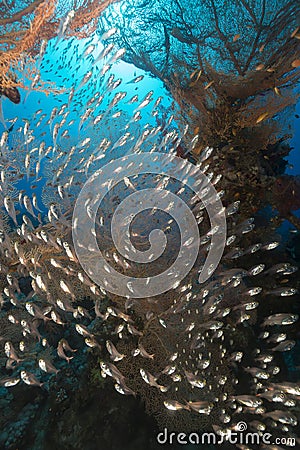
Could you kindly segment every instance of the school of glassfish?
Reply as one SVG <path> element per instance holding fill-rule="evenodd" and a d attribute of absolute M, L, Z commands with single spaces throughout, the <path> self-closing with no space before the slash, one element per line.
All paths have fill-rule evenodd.
<path fill-rule="evenodd" d="M 176 225 L 170 216 L 161 216 L 153 207 L 132 230 L 132 238 L 138 248 L 145 249 L 149 230 L 158 222 L 168 237 L 169 248 L 158 264 L 153 262 L 149 270 L 118 254 L 108 228 L 118 202 L 134 191 L 151 186 L 159 190 L 168 189 L 185 198 L 202 229 L 198 260 L 187 278 L 178 283 L 174 272 L 174 288 L 161 296 L 139 300 L 114 297 L 105 286 L 97 286 L 81 268 L 72 241 L 72 216 L 76 199 L 87 178 L 109 160 L 132 153 L 165 152 L 175 155 L 187 129 L 180 133 L 171 113 L 162 108 L 163 98 L 151 91 L 141 99 L 137 94 L 128 99 L 126 84 L 111 73 L 112 66 L 124 55 L 125 49 L 114 51 L 113 43 L 106 46 L 94 57 L 94 43 L 88 41 L 80 54 L 77 46 L 70 56 L 70 43 L 66 44 L 59 61 L 70 69 L 71 86 L 65 94 L 66 101 L 49 113 L 39 109 L 17 129 L 18 117 L 11 119 L 9 130 L 3 115 L 0 120 L 6 127 L 0 138 L 1 192 L 0 238 L 1 320 L 1 387 L 12 388 L 19 383 L 48 389 L 47 381 L 67 366 L 85 346 L 96 349 L 100 358 L 99 370 L 103 376 L 112 378 L 116 391 L 124 395 L 140 396 L 145 402 L 147 411 L 156 416 L 160 424 L 170 424 L 177 428 L 174 412 L 184 424 L 190 421 L 190 426 L 211 427 L 219 433 L 235 429 L 237 422 L 246 419 L 253 431 L 271 430 L 282 435 L 296 436 L 297 416 L 296 408 L 300 398 L 300 384 L 281 379 L 281 355 L 291 350 L 297 343 L 287 330 L 299 320 L 289 300 L 299 293 L 288 281 L 298 269 L 294 264 L 268 255 L 277 253 L 280 243 L 272 238 L 261 241 L 253 232 L 254 218 L 239 218 L 239 202 L 226 198 L 226 192 L 217 192 L 224 202 L 228 226 L 228 233 L 224 255 L 212 278 L 202 285 L 197 282 L 213 234 L 221 230 L 210 229 L 205 212 L 205 203 L 210 201 L 210 191 L 204 186 L 202 201 L 164 175 L 125 177 L 119 189 L 109 190 L 115 173 L 107 183 L 107 201 L 99 209 L 94 230 L 108 262 L 107 269 L 111 266 L 122 273 L 149 276 L 156 273 L 162 264 L 168 264 L 178 243 Z M 217 189 L 222 174 L 214 174 L 213 148 L 205 148 L 193 168 L 205 173 Z M 88 60 L 89 68 L 78 84 L 76 74 L 83 54 Z M 37 63 L 43 68 L 48 64 L 43 43 Z M 63 38 L 65 23 L 57 39 L 49 42 L 46 46 L 54 49 Z M 26 180 L 30 190 L 19 189 L 16 180 Z M 126 83 L 133 87 L 143 80 L 143 74 Z M 110 334 L 101 333 L 101 325 L 109 323 Z M 182 159 L 178 172 L 186 171 L 186 160 Z M 102 42 L 118 30 L 112 29 L 102 37 Z M 34 88 L 37 78 L 27 91 L 27 97 Z M 143 115 L 151 119 L 143 126 Z M 193 149 L 197 136 L 185 153 Z M 126 157 L 122 169 L 126 174 Z M 89 200 L 85 211 L 89 215 Z M 171 202 L 167 213 L 173 211 Z M 281 310 L 279 300 L 285 301 Z M 253 348 L 248 352 L 249 341 Z"/>

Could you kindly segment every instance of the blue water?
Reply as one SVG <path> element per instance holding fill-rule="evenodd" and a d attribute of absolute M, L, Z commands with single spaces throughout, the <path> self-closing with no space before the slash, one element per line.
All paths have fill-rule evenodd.
<path fill-rule="evenodd" d="M 46 83 L 43 89 L 47 92 L 40 92 L 30 89 L 30 81 L 26 80 L 29 90 L 20 89 L 21 97 L 21 104 L 15 105 L 6 98 L 2 97 L 3 113 L 7 128 L 13 119 L 18 118 L 8 141 L 9 145 L 13 146 L 12 136 L 19 127 L 23 127 L 26 119 L 30 122 L 30 126 L 36 139 L 28 145 L 26 151 L 32 151 L 43 139 L 46 148 L 54 145 L 52 133 L 55 123 L 62 118 L 55 116 L 50 128 L 47 122 L 54 107 L 60 109 L 63 104 L 67 104 L 71 88 L 75 86 L 75 92 L 69 111 L 65 125 L 59 132 L 57 153 L 62 150 L 68 152 L 72 145 L 77 145 L 86 138 L 90 136 L 100 142 L 102 137 L 108 137 L 114 143 L 124 132 L 124 127 L 132 116 L 135 109 L 149 91 L 153 90 L 153 102 L 141 111 L 141 117 L 136 126 L 137 134 L 145 126 L 157 127 L 157 119 L 151 115 L 154 102 L 160 95 L 164 97 L 160 108 L 166 111 L 166 115 L 170 115 L 171 108 L 175 110 L 174 103 L 160 80 L 157 79 L 132 65 L 120 60 L 113 64 L 112 68 L 100 83 L 99 73 L 107 61 L 103 60 L 93 66 L 94 60 L 104 47 L 95 33 L 92 37 L 78 40 L 74 38 L 56 43 L 56 39 L 52 39 L 48 44 L 41 66 L 41 80 Z M 114 121 L 106 122 L 100 130 L 100 134 L 95 136 L 91 120 L 87 120 L 84 124 L 80 124 L 81 118 L 87 107 L 87 102 L 97 91 L 101 94 L 103 90 L 103 85 L 110 75 L 122 80 L 121 86 L 105 97 L 101 105 L 92 114 L 93 118 L 101 112 L 105 112 L 109 103 L 115 94 L 126 89 L 126 97 L 108 116 L 108 120 L 113 113 L 120 109 L 123 116 Z M 51 162 L 51 153 L 47 160 L 43 159 L 41 163 L 41 175 L 39 180 L 33 178 L 28 181 L 26 177 L 15 184 L 18 190 L 24 190 L 30 196 L 34 191 L 39 199 L 47 181 L 47 175 L 43 176 L 45 169 Z M 124 155 L 124 147 L 111 153 L 102 160 L 102 164 L 107 163 L 109 159 Z M 91 82 L 79 88 L 83 78 L 91 69 L 93 73 Z M 84 51 L 91 44 L 95 45 L 94 51 L 84 58 Z M 144 77 L 142 81 L 136 84 L 130 82 L 140 75 Z M 137 94 L 139 101 L 128 105 L 129 100 Z M 47 213 L 47 207 L 39 201 L 43 214 Z M 39 126 L 35 127 L 42 114 L 46 115 Z M 64 130 L 69 130 L 66 138 L 60 137 Z M 59 94 L 52 93 L 51 88 L 59 89 Z M 0 124 L 0 134 L 4 131 L 3 124 Z M 75 122 L 71 126 L 67 125 L 71 120 Z M 20 213 L 25 212 L 24 207 Z M 36 115 L 39 110 L 43 111 Z"/>

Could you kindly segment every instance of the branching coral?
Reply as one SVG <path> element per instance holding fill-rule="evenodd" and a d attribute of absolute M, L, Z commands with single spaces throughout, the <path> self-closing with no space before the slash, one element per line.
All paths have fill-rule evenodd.
<path fill-rule="evenodd" d="M 11 14 L 1 13 L 6 17 L 0 18 L 0 28 L 1 32 L 0 47 L 0 93 L 6 96 L 16 103 L 20 102 L 17 87 L 25 87 L 21 80 L 17 80 L 14 71 L 17 69 L 25 74 L 25 67 L 28 72 L 26 76 L 30 79 L 35 81 L 35 90 L 39 81 L 38 71 L 34 65 L 36 55 L 45 51 L 45 42 L 57 35 L 60 23 L 66 21 L 66 16 L 69 12 L 55 0 L 44 1 L 36 0 L 30 3 L 18 11 Z M 93 0 L 86 0 L 78 5 L 74 0 L 74 14 L 68 29 L 65 30 L 65 37 L 75 36 L 79 38 L 87 37 L 91 32 L 95 31 L 99 16 L 107 6 L 117 0 L 107 0 L 100 2 Z M 46 92 L 52 87 L 46 87 L 39 87 Z"/>
<path fill-rule="evenodd" d="M 259 165 L 262 147 L 271 157 L 275 129 L 267 127 L 266 120 L 291 102 L 291 93 L 283 101 L 273 86 L 263 88 L 271 95 L 270 111 L 267 116 L 257 99 L 260 92 L 258 85 L 249 87 L 250 71 L 245 76 L 238 61 L 233 60 L 237 70 L 232 88 L 229 75 L 208 66 L 189 77 L 189 64 L 182 64 L 188 76 L 182 81 L 179 74 L 170 80 L 183 105 L 190 105 L 190 116 L 197 108 L 199 121 L 191 124 L 202 128 L 212 142 L 216 123 L 215 153 L 200 154 L 203 169 L 214 185 L 220 186 L 220 175 L 227 176 L 226 169 L 232 164 L 235 177 L 228 190 L 217 192 L 223 201 L 222 213 L 226 214 L 228 232 L 223 258 L 212 277 L 203 284 L 199 283 L 199 274 L 216 233 L 225 233 L 225 227 L 212 227 L 203 210 L 210 200 L 210 189 L 202 185 L 203 202 L 197 201 L 169 176 L 156 176 L 151 180 L 140 179 L 131 174 L 124 179 L 116 192 L 112 189 L 115 174 L 124 169 L 126 159 L 103 183 L 109 192 L 106 208 L 102 206 L 92 227 L 86 226 L 94 199 L 88 191 L 81 213 L 71 218 L 78 191 L 88 175 L 92 163 L 95 172 L 101 165 L 102 156 L 114 157 L 114 145 L 124 153 L 131 151 L 139 158 L 141 151 L 171 149 L 175 153 L 175 144 L 184 139 L 189 145 L 190 137 L 171 128 L 172 118 L 165 116 L 164 126 L 155 105 L 150 114 L 156 114 L 158 125 L 134 126 L 135 112 L 120 136 L 109 136 L 113 143 L 101 140 L 95 121 L 102 114 L 98 110 L 101 94 L 108 97 L 119 85 L 110 74 L 101 86 L 102 91 L 82 105 L 83 109 L 93 108 L 90 119 L 95 128 L 88 138 L 69 147 L 63 137 L 66 116 L 72 109 L 72 100 L 51 115 L 47 125 L 60 131 L 59 145 L 53 132 L 52 138 L 55 148 L 46 146 L 45 141 L 30 143 L 27 138 L 36 131 L 34 119 L 26 119 L 19 130 L 20 145 L 10 150 L 5 133 L 1 140 L 1 164 L 5 169 L 20 165 L 21 175 L 27 175 L 29 182 L 35 183 L 38 176 L 37 163 L 43 162 L 48 182 L 44 189 L 44 195 L 47 217 L 37 215 L 38 207 L 23 191 L 18 196 L 19 204 L 27 210 L 21 221 L 14 208 L 16 197 L 9 196 L 10 178 L 1 182 L 1 205 L 17 227 L 17 231 L 10 231 L 3 219 L 0 252 L 0 284 L 4 294 L 4 309 L 0 312 L 7 343 L 2 364 L 14 358 L 12 377 L 7 381 L 5 368 L 0 383 L 24 382 L 41 386 L 41 381 L 59 368 L 69 377 L 66 366 L 75 354 L 65 337 L 76 340 L 76 347 L 86 345 L 101 352 L 101 375 L 113 377 L 117 392 L 140 396 L 145 403 L 147 411 L 156 417 L 161 427 L 183 431 L 199 430 L 232 431 L 238 422 L 252 417 L 251 426 L 257 429 L 257 421 L 276 434 L 291 433 L 297 420 L 289 408 L 295 406 L 299 389 L 289 396 L 290 384 L 275 384 L 278 378 L 277 354 L 291 349 L 296 343 L 293 339 L 298 319 L 294 305 L 287 302 L 298 292 L 293 285 L 286 284 L 297 269 L 292 262 L 284 260 L 281 251 L 267 255 L 280 245 L 273 235 L 273 223 L 249 238 L 254 218 L 238 213 L 240 193 L 236 188 L 245 185 L 245 179 L 237 166 L 242 150 L 246 153 L 248 183 L 253 183 L 252 174 L 262 181 Z M 196 263 L 184 280 L 177 281 L 177 272 L 171 273 L 175 282 L 167 294 L 139 299 L 109 294 L 111 266 L 123 274 L 145 278 L 169 263 L 176 252 L 176 241 L 180 240 L 167 216 L 162 227 L 168 238 L 170 249 L 154 262 L 155 268 L 129 261 L 125 254 L 119 255 L 108 234 L 112 216 L 123 197 L 149 185 L 151 181 L 157 189 L 183 194 L 201 226 L 201 240 Z M 147 248 L 149 233 L 161 223 L 154 206 L 135 227 L 133 222 L 129 236 L 140 250 Z M 89 238 L 100 230 L 98 244 L 105 244 L 106 272 L 98 286 L 88 277 L 96 274 L 91 264 L 95 251 L 94 242 L 90 246 Z M 199 43 L 191 29 L 181 30 L 166 24 L 163 31 L 168 61 L 171 57 L 171 38 L 183 43 L 189 40 L 194 44 Z M 265 408 L 272 409 L 261 397 L 273 395 L 275 387 L 284 391 L 284 401 L 271 424 Z M 85 233 L 75 244 L 88 250 L 83 257 L 91 265 L 85 274 L 74 251 L 71 236 L 72 229 L 83 226 Z M 185 166 L 186 161 L 176 160 L 173 168 L 185 178 L 199 173 L 199 166 Z M 225 42 L 220 23 L 215 17 L 215 33 L 224 44 L 222 55 L 232 55 L 233 44 Z M 284 332 L 287 324 L 291 325 L 289 336 L 278 350 L 272 327 Z M 256 137 L 264 129 L 265 148 L 263 139 L 257 145 Z M 111 107 L 104 114 L 120 117 Z M 51 26 L 41 37 L 52 36 Z M 32 158 L 25 168 L 24 160 L 29 154 Z M 186 24 L 185 12 L 181 11 L 180 19 Z M 27 291 L 20 285 L 23 279 L 27 282 Z M 18 362 L 19 353 L 27 359 Z M 173 209 L 172 200 L 165 213 Z M 87 21 L 78 22 L 85 29 Z M 194 245 L 193 239 L 183 245 Z M 54 367 L 48 366 L 53 358 Z M 213 6 L 215 2 L 202 2 Z M 72 32 L 72 21 L 68 33 Z M 16 358 L 12 346 L 16 347 Z"/>
<path fill-rule="evenodd" d="M 17 67 L 21 60 L 27 54 L 30 58 L 33 47 L 38 44 L 43 29 L 54 14 L 56 1 L 52 0 L 48 2 L 33 2 L 32 5 L 13 17 L 13 22 L 21 20 L 23 16 L 34 12 L 34 17 L 27 30 L 21 30 L 21 37 L 18 33 L 12 41 L 12 30 L 8 35 L 8 42 L 4 40 L 6 36 L 2 36 L 2 50 L 0 54 L 0 79 L 1 89 L 4 94 L 10 89 L 20 86 L 20 82 L 17 81 L 11 73 L 11 70 Z M 3 19 L 2 26 L 5 26 L 5 19 Z M 9 19 L 7 23 L 11 23 Z M 14 31 L 17 32 L 18 28 Z"/>

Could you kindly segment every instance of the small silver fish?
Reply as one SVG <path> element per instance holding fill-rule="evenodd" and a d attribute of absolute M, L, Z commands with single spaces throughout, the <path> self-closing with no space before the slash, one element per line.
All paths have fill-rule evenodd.
<path fill-rule="evenodd" d="M 279 351 L 283 352 L 291 350 L 296 344 L 296 341 L 292 340 L 286 340 L 282 342 L 275 347 L 271 349 L 273 350 L 271 351 Z"/>
<path fill-rule="evenodd" d="M 22 370 L 20 374 L 22 380 L 25 384 L 33 386 L 37 386 L 42 387 L 43 385 L 36 377 L 34 374 L 24 370 Z"/>
<path fill-rule="evenodd" d="M 65 354 L 65 350 L 70 352 L 74 352 L 78 351 L 76 349 L 72 349 L 66 340 L 66 339 L 62 338 L 58 343 L 57 349 L 57 353 L 60 358 L 64 359 L 69 363 L 71 359 L 75 358 L 72 356 L 68 356 Z"/>
<path fill-rule="evenodd" d="M 168 410 L 175 411 L 176 411 L 184 409 L 188 410 L 189 409 L 188 406 L 181 403 L 176 400 L 166 400 L 164 401 L 164 405 Z"/>
<path fill-rule="evenodd" d="M 60 371 L 54 367 L 50 362 L 42 358 L 41 357 L 38 361 L 39 366 L 41 369 L 42 370 L 48 373 L 54 373 L 56 374 Z"/>

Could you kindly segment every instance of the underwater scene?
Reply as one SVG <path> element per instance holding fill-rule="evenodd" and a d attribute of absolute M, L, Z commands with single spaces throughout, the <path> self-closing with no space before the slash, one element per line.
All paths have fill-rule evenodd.
<path fill-rule="evenodd" d="M 300 449 L 300 153 L 300 0 L 5 0 L 0 3 L 0 450 L 75 450 L 240 449 Z"/>

